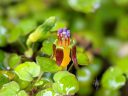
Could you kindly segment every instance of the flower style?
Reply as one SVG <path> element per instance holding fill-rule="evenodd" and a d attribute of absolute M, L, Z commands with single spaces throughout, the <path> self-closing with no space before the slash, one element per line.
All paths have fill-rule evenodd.
<path fill-rule="evenodd" d="M 67 66 L 70 62 L 72 60 L 75 65 L 77 64 L 76 54 L 76 50 L 75 41 L 70 39 L 70 30 L 68 30 L 65 28 L 62 29 L 62 28 L 58 30 L 57 37 L 58 37 L 55 41 L 53 45 L 53 57 L 56 61 L 57 64 L 63 68 L 66 68 Z"/>

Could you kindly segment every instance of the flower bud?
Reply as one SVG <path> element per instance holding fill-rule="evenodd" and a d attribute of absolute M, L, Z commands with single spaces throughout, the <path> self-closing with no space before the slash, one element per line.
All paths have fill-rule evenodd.
<path fill-rule="evenodd" d="M 62 30 L 62 28 L 58 30 L 57 35 L 58 38 L 57 39 L 54 43 L 53 46 L 53 56 L 56 61 L 56 62 L 58 65 L 59 66 L 63 67 L 64 68 L 68 67 L 67 66 L 70 62 L 72 60 L 74 64 L 77 64 L 76 53 L 76 47 L 74 41 L 70 39 L 70 30 L 66 29 L 68 28 L 63 28 Z"/>

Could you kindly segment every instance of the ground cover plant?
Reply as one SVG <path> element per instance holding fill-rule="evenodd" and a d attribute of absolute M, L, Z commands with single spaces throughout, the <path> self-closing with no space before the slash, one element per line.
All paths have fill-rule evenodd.
<path fill-rule="evenodd" d="M 0 0 L 0 96 L 128 96 L 127 87 L 128 89 L 127 77 L 128 79 L 128 31 L 128 15 L 127 11 L 128 1 L 126 0 L 64 0 L 66 1 L 60 0 Z"/>

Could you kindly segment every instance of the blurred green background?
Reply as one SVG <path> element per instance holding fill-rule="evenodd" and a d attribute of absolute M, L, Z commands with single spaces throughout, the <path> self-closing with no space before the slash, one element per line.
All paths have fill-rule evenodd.
<path fill-rule="evenodd" d="M 72 34 L 72 38 L 76 39 L 80 48 L 77 49 L 80 51 L 82 47 L 87 53 L 92 62 L 89 66 L 82 67 L 75 73 L 80 83 L 80 89 L 76 96 L 128 96 L 128 91 L 127 93 L 128 87 L 127 81 L 128 71 L 128 0 L 0 0 L 0 57 L 0 61 L 4 58 L 1 50 L 10 50 L 13 52 L 17 52 L 22 49 L 17 47 L 20 42 L 25 42 L 26 38 L 29 34 L 31 32 L 46 19 L 51 16 L 56 16 L 57 20 L 57 24 L 56 29 L 66 27 L 70 29 Z M 54 28 L 53 31 L 57 31 Z M 13 47 L 15 49 L 9 49 Z M 20 45 L 24 48 L 22 44 Z"/>

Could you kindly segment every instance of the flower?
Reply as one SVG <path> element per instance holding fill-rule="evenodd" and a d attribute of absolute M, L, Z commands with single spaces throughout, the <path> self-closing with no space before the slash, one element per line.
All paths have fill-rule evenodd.
<path fill-rule="evenodd" d="M 72 60 L 75 65 L 77 64 L 76 54 L 76 50 L 75 41 L 71 39 L 70 38 L 70 30 L 68 30 L 65 28 L 62 29 L 62 28 L 58 30 L 57 37 L 58 37 L 55 41 L 53 45 L 53 57 L 58 65 L 62 67 L 62 68 L 66 68 L 67 66 L 70 62 Z"/>

